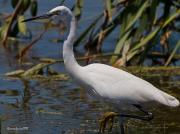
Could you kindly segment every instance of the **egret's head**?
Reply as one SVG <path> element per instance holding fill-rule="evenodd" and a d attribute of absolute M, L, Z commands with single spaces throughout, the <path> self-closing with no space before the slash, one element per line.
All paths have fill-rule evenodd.
<path fill-rule="evenodd" d="M 61 23 L 64 17 L 68 18 L 66 19 L 71 19 L 73 15 L 72 14 L 71 10 L 68 8 L 64 6 L 60 6 L 56 7 L 52 9 L 48 12 L 42 15 L 34 17 L 24 20 L 22 21 L 24 22 L 40 19 L 50 19 L 48 20 L 52 21 L 52 23 L 57 24 Z"/>

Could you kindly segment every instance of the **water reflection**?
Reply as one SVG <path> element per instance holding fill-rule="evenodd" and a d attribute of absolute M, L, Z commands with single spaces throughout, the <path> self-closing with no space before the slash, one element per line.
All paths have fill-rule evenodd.
<path fill-rule="evenodd" d="M 29 89 L 30 85 L 30 82 L 26 80 L 22 80 L 24 87 L 24 89 L 22 97 L 22 106 L 23 110 L 27 111 L 26 110 L 28 111 L 29 109 L 30 111 L 29 102 L 31 98 L 30 87 Z"/>

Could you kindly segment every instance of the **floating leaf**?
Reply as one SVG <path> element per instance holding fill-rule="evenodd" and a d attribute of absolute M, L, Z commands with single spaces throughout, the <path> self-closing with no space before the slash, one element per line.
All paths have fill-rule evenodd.
<path fill-rule="evenodd" d="M 69 77 L 65 74 L 59 73 L 51 70 L 51 72 L 49 69 L 48 74 L 49 72 L 48 76 L 46 75 L 44 75 L 44 73 L 43 69 L 47 67 L 52 64 L 56 63 L 56 60 L 55 62 L 45 63 L 41 63 L 36 65 L 29 69 L 25 71 L 26 70 L 18 70 L 6 73 L 5 76 L 10 77 L 16 78 L 17 76 L 17 78 L 32 79 L 44 81 L 56 80 L 60 80 L 65 81 L 69 79 Z"/>
<path fill-rule="evenodd" d="M 23 73 L 22 76 L 23 77 L 30 77 L 34 75 L 37 75 L 39 71 L 43 68 L 48 66 L 50 64 L 48 63 L 41 63 L 39 64 L 38 64 L 34 66 L 28 70 Z"/>
<path fill-rule="evenodd" d="M 25 71 L 23 70 L 15 70 L 17 71 L 13 71 L 11 72 L 5 73 L 5 76 L 14 77 L 14 76 L 17 77 L 21 76 Z"/>
<path fill-rule="evenodd" d="M 47 111 L 42 108 L 40 108 L 35 112 L 41 114 L 55 115 L 62 115 L 64 113 L 60 112 L 57 112 Z"/>

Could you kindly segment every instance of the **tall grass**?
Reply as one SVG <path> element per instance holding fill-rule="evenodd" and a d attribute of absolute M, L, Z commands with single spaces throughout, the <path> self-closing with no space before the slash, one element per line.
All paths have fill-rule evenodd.
<path fill-rule="evenodd" d="M 176 53 L 180 45 L 179 40 L 173 49 L 170 43 L 171 35 L 175 32 L 180 32 L 179 23 L 180 5 L 177 0 L 170 0 L 172 1 L 162 0 L 159 1 L 155 0 L 148 0 L 144 1 L 140 0 L 104 0 L 104 9 L 94 20 L 90 25 L 86 27 L 82 33 L 80 34 L 75 42 L 75 46 L 77 47 L 82 44 L 83 39 L 88 41 L 84 44 L 89 54 L 93 53 L 98 54 L 102 48 L 103 42 L 115 29 L 119 28 L 119 33 L 117 36 L 116 46 L 113 53 L 109 63 L 115 65 L 113 66 L 138 65 L 143 64 L 146 59 L 150 57 L 155 61 L 159 58 L 163 59 L 160 64 L 167 66 L 174 61 L 179 60 L 179 56 Z M 5 48 L 7 45 L 7 40 L 11 38 L 15 38 L 19 35 L 27 36 L 27 29 L 25 23 L 20 23 L 24 18 L 24 13 L 31 11 L 30 12 L 32 16 L 36 16 L 38 9 L 38 1 L 34 0 L 11 0 L 11 5 L 14 9 L 14 12 L 7 17 L 1 25 L 0 30 L 0 35 L 1 43 Z M 81 20 L 81 15 L 84 9 L 83 8 L 83 0 L 76 0 L 76 1 L 72 9 L 78 21 Z M 159 45 L 161 47 L 161 51 L 157 52 L 152 51 L 154 47 Z M 28 47 L 24 49 L 22 58 L 31 47 Z M 66 0 L 61 0 L 59 4 L 63 4 Z M 158 12 L 162 11 L 162 13 Z"/>

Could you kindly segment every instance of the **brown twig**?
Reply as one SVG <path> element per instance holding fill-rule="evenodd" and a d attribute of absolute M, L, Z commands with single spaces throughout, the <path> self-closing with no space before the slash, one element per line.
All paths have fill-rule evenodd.
<path fill-rule="evenodd" d="M 21 64 L 23 59 L 27 53 L 29 49 L 31 49 L 34 44 L 41 39 L 43 35 L 45 32 L 45 30 L 42 32 L 35 38 L 25 47 L 24 47 L 16 57 L 16 59 L 17 57 L 19 61 Z"/>
<path fill-rule="evenodd" d="M 45 27 L 43 31 L 37 36 L 25 47 L 24 47 L 16 57 L 17 59 L 18 57 L 19 63 L 22 63 L 23 58 L 24 58 L 28 51 L 28 50 L 32 48 L 32 46 L 36 44 L 42 37 L 47 30 L 48 27 L 50 23 L 49 21 L 46 26 L 45 24 Z"/>

